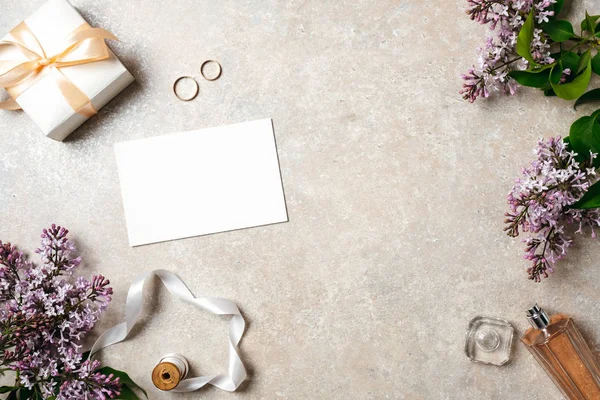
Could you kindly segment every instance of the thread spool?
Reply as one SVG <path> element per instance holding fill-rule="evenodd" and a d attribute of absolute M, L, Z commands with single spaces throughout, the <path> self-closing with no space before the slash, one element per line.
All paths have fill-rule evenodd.
<path fill-rule="evenodd" d="M 186 359 L 181 355 L 173 353 L 164 356 L 153 369 L 152 374 L 152 381 L 157 388 L 163 391 L 169 391 L 175 388 L 180 382 L 186 378 L 189 370 L 189 365 Z"/>

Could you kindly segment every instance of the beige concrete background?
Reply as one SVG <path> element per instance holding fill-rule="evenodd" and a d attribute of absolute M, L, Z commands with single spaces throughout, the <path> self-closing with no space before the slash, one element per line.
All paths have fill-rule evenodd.
<path fill-rule="evenodd" d="M 107 28 L 122 40 L 111 46 L 138 81 L 61 144 L 45 138 L 23 112 L 0 112 L 0 236 L 31 252 L 37 246 L 39 230 L 53 222 L 69 227 L 85 261 L 81 274 L 103 273 L 111 279 L 116 295 L 96 333 L 122 320 L 127 286 L 141 272 L 163 267 L 178 273 L 196 295 L 219 296 L 236 300 L 249 323 L 241 348 L 251 379 L 234 395 L 211 388 L 192 394 L 163 394 L 152 388 L 149 374 L 157 359 L 166 352 L 179 351 L 192 360 L 194 374 L 226 372 L 226 320 L 199 312 L 170 298 L 157 283 L 147 285 L 147 311 L 131 339 L 104 352 L 105 363 L 127 371 L 157 399 L 559 399 L 560 394 L 520 343 L 514 344 L 514 362 L 501 368 L 470 363 L 463 352 L 465 330 L 470 319 L 478 314 L 509 319 L 520 334 L 528 327 L 523 311 L 536 301 L 549 310 L 572 314 L 596 351 L 600 349 L 599 242 L 581 237 L 554 275 L 540 285 L 527 281 L 521 243 L 502 234 L 505 197 L 520 167 L 529 161 L 531 149 L 538 137 L 567 133 L 570 123 L 593 108 L 572 109 L 571 104 L 525 88 L 516 97 L 466 103 L 459 97 L 460 75 L 475 59 L 475 48 L 484 41 L 484 29 L 464 15 L 466 1 L 353 1 L 177 0 L 165 1 L 77 0 L 72 2 L 92 24 Z M 131 248 L 128 244 L 113 149 L 118 141 L 270 117 L 274 120 L 290 223 Z M 222 62 L 223 78 L 211 83 L 200 79 L 201 93 L 193 103 L 178 102 L 170 92 L 173 80 L 184 73 L 199 76 L 199 66 L 207 57 Z M 20 2 L 1 0 L 0 29 L 6 32 L 41 5 L 43 0 Z M 572 15 L 600 13 L 597 2 L 573 0 Z M 169 190 L 169 182 L 157 182 L 157 190 Z"/>

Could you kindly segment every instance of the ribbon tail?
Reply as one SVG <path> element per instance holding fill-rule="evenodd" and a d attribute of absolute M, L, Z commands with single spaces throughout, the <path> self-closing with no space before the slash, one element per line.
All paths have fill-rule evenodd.
<path fill-rule="evenodd" d="M 12 111 L 17 110 L 21 110 L 20 106 L 13 98 L 0 102 L 0 109 L 5 110 L 10 110 Z"/>
<path fill-rule="evenodd" d="M 137 276 L 131 285 L 128 292 L 126 303 L 126 320 L 123 322 L 107 330 L 99 337 L 90 350 L 90 359 L 98 352 L 105 348 L 122 341 L 126 338 L 141 314 L 143 307 L 143 285 L 148 276 L 152 276 L 152 272 Z"/>
<path fill-rule="evenodd" d="M 180 382 L 172 391 L 181 393 L 184 392 L 191 392 L 199 389 L 212 382 L 212 380 L 217 376 L 203 376 L 194 378 L 186 379 Z"/>
<path fill-rule="evenodd" d="M 117 37 L 108 31 L 102 28 L 92 28 L 86 23 L 75 30 L 72 34 L 67 37 L 66 41 L 70 46 L 77 43 L 87 39 L 94 38 L 110 39 L 111 40 L 118 41 Z"/>

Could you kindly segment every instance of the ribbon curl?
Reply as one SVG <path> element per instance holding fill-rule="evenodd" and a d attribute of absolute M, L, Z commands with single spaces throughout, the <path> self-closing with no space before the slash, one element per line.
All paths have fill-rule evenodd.
<path fill-rule="evenodd" d="M 189 392 L 197 390 L 208 384 L 212 385 L 226 391 L 234 392 L 246 378 L 247 373 L 239 354 L 237 348 L 245 329 L 245 321 L 236 304 L 229 300 L 221 298 L 200 297 L 196 298 L 179 278 L 171 272 L 164 270 L 156 270 L 139 275 L 131 285 L 127 296 L 125 321 L 111 328 L 102 334 L 94 344 L 90 352 L 90 358 L 102 349 L 125 340 L 141 315 L 143 308 L 143 286 L 147 279 L 154 275 L 158 276 L 169 292 L 173 295 L 188 303 L 217 315 L 231 315 L 229 330 L 229 363 L 228 374 L 211 375 L 185 379 L 180 382 L 172 391 L 177 392 Z"/>
<path fill-rule="evenodd" d="M 97 111 L 86 94 L 82 91 L 59 70 L 68 67 L 105 60 L 111 56 L 104 39 L 118 40 L 113 34 L 101 28 L 93 28 L 87 23 L 82 24 L 67 37 L 61 47 L 63 51 L 49 57 L 37 38 L 25 22 L 22 22 L 10 32 L 13 40 L 0 41 L 0 87 L 4 87 L 12 98 L 0 103 L 0 109 L 11 110 L 17 110 L 21 108 L 16 101 L 19 96 L 45 76 L 51 67 L 59 73 L 53 76 L 55 83 L 69 105 L 78 113 L 86 117 L 92 117 Z"/>

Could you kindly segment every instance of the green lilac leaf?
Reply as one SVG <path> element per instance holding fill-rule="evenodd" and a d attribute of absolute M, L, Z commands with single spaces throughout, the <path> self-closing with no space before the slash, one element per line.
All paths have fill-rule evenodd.
<path fill-rule="evenodd" d="M 554 16 L 555 18 L 558 16 L 562 9 L 564 4 L 564 0 L 557 0 L 556 3 L 554 3 L 552 8 L 554 12 Z"/>
<path fill-rule="evenodd" d="M 589 33 L 588 26 L 588 20 L 589 19 L 585 18 L 581 21 L 580 26 L 581 30 L 584 31 L 588 31 Z M 590 16 L 592 23 L 595 23 L 596 21 L 600 16 Z"/>
<path fill-rule="evenodd" d="M 17 390 L 13 390 L 15 391 L 11 391 L 7 397 L 6 400 L 17 400 Z"/>
<path fill-rule="evenodd" d="M 592 69 L 596 74 L 600 75 L 600 52 L 598 52 L 591 60 Z"/>
<path fill-rule="evenodd" d="M 7 393 L 19 389 L 19 387 L 17 385 L 16 387 L 12 386 L 0 386 L 0 393 Z"/>
<path fill-rule="evenodd" d="M 570 22 L 563 20 L 552 20 L 542 25 L 542 30 L 555 42 L 564 42 L 574 37 L 575 35 L 573 27 Z"/>
<path fill-rule="evenodd" d="M 556 84 L 558 84 L 562 75 L 563 68 L 562 61 L 559 61 L 558 63 L 554 65 L 552 69 L 550 74 L 549 81 L 551 85 Z"/>
<path fill-rule="evenodd" d="M 568 100 L 572 100 L 576 99 L 585 93 L 590 81 L 591 77 L 591 61 L 588 62 L 582 73 L 570 82 L 562 84 L 552 82 L 552 78 L 551 80 L 552 86 L 554 90 L 558 97 Z"/>
<path fill-rule="evenodd" d="M 566 146 L 567 151 L 571 152 L 572 150 L 574 153 L 574 150 L 571 143 L 570 138 L 571 137 L 567 136 L 562 139 Z M 585 157 L 584 157 L 578 153 L 575 152 L 576 156 L 575 157 L 576 161 L 581 162 L 585 161 Z"/>
<path fill-rule="evenodd" d="M 597 116 L 593 116 L 597 120 L 593 127 L 593 133 L 592 152 L 598 154 L 600 151 L 600 123 L 597 119 Z M 595 169 L 600 168 L 600 160 L 597 156 L 592 163 Z M 589 161 L 589 153 L 585 153 L 585 159 Z M 576 157 L 577 162 L 578 161 Z"/>
<path fill-rule="evenodd" d="M 578 119 L 571 125 L 569 135 L 571 148 L 576 152 L 580 154 L 584 154 L 588 153 L 591 149 L 588 142 L 588 136 L 590 136 L 595 122 L 595 118 L 590 116 L 585 116 Z"/>
<path fill-rule="evenodd" d="M 596 208 L 600 207 L 600 181 L 593 184 L 579 201 L 570 206 L 570 208 L 579 209 L 587 209 Z"/>
<path fill-rule="evenodd" d="M 579 65 L 580 63 L 580 59 L 581 57 L 577 54 L 573 52 L 567 51 L 565 51 L 561 53 L 560 60 L 562 63 L 563 69 L 569 68 L 571 71 L 575 71 Z"/>
<path fill-rule="evenodd" d="M 550 70 L 547 69 L 540 72 L 518 71 L 519 70 L 512 71 L 508 74 L 520 84 L 524 86 L 539 88 L 542 88 L 548 83 L 550 74 Z"/>
<path fill-rule="evenodd" d="M 582 54 L 579 64 L 577 68 L 576 75 L 577 75 L 583 71 L 588 65 L 591 61 L 591 52 L 592 51 L 588 50 Z"/>
<path fill-rule="evenodd" d="M 23 387 L 18 391 L 16 397 L 14 397 L 20 399 L 18 400 L 31 399 L 36 399 L 35 394 L 35 390 L 28 389 Z"/>
<path fill-rule="evenodd" d="M 551 69 L 555 64 L 555 63 L 551 64 L 547 64 L 543 65 L 539 64 L 532 65 L 529 69 L 526 70 L 529 72 L 538 73 L 543 71 Z"/>
<path fill-rule="evenodd" d="M 574 105 L 574 109 L 576 110 L 579 105 L 596 101 L 600 100 L 600 88 L 596 88 L 589 91 L 584 94 L 577 99 Z"/>
<path fill-rule="evenodd" d="M 556 95 L 549 81 L 542 89 L 544 94 L 544 96 L 548 96 L 548 97 L 552 96 L 556 96 Z"/>
<path fill-rule="evenodd" d="M 596 32 L 595 27 L 596 27 L 596 23 L 600 17 L 600 15 L 590 16 L 586 10 L 585 18 L 581 23 L 581 27 L 582 31 L 586 31 L 590 32 L 593 36 Z"/>
<path fill-rule="evenodd" d="M 569 139 L 570 147 L 577 153 L 587 159 L 590 151 L 596 153 L 600 153 L 600 125 L 598 118 L 600 115 L 600 109 L 589 116 L 581 117 L 573 123 L 570 129 Z M 597 165 L 600 160 L 596 159 L 594 165 Z M 579 156 L 576 160 L 581 161 Z"/>
<path fill-rule="evenodd" d="M 120 383 L 134 389 L 138 389 L 143 392 L 147 399 L 148 396 L 146 391 L 138 385 L 130 378 L 128 374 L 123 371 L 118 370 L 108 367 L 103 367 L 97 370 L 106 375 L 112 374 L 120 379 Z"/>
<path fill-rule="evenodd" d="M 535 63 L 531 54 L 531 43 L 533 38 L 534 24 L 534 20 L 533 9 L 529 14 L 518 35 L 517 40 L 516 49 L 517 53 L 528 61 L 533 65 L 538 65 Z"/>
<path fill-rule="evenodd" d="M 124 400 L 140 400 L 140 399 L 134 391 L 128 386 L 124 384 L 122 384 L 119 396 L 115 398 L 117 399 Z"/>

